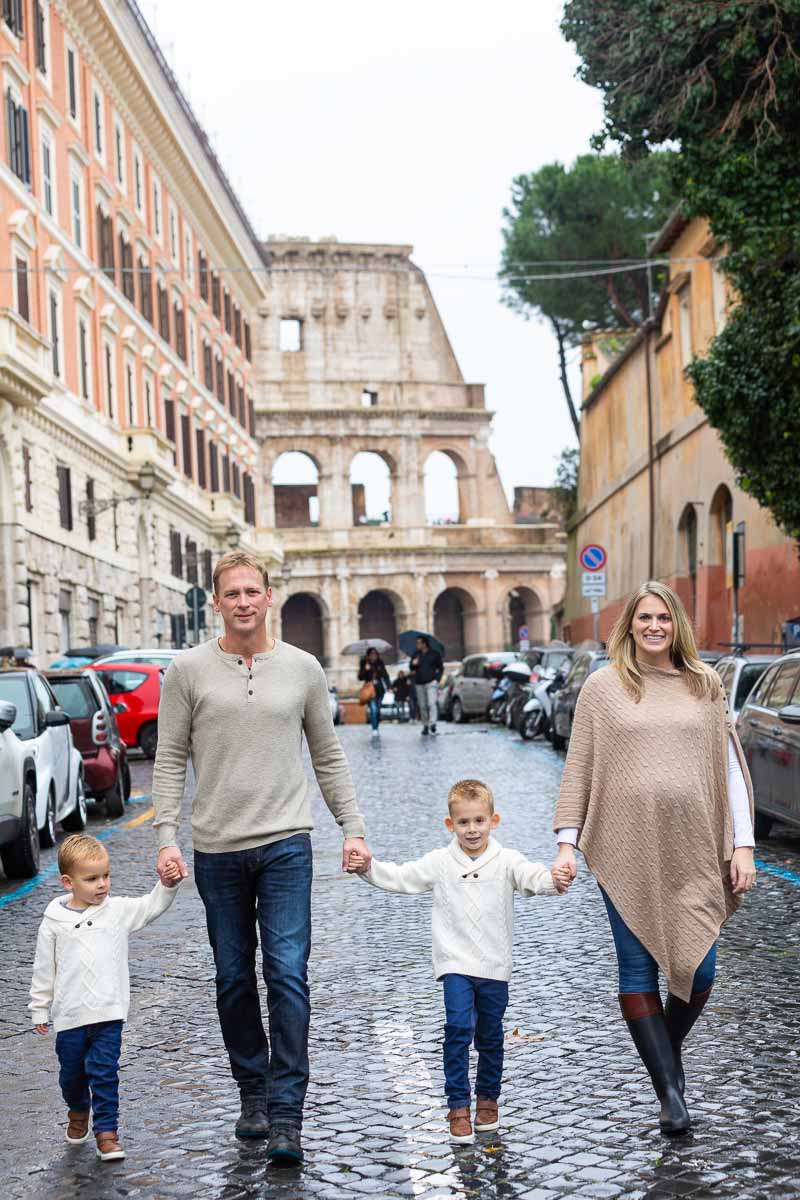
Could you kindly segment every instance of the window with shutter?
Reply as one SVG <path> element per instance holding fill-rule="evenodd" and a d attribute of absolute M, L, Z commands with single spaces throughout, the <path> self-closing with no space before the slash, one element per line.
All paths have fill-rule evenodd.
<path fill-rule="evenodd" d="M 169 342 L 170 336 L 169 300 L 166 289 L 159 281 L 157 287 L 158 310 L 159 332 L 161 337 L 167 342 Z"/>
<path fill-rule="evenodd" d="M 203 361 L 204 383 L 206 387 L 209 391 L 213 391 L 214 385 L 212 351 L 209 342 L 203 341 Z"/>
<path fill-rule="evenodd" d="M 138 260 L 139 264 L 138 276 L 139 280 L 139 309 L 143 317 L 152 324 L 153 311 L 152 298 L 152 281 L 148 261 L 141 255 Z"/>
<path fill-rule="evenodd" d="M 28 111 L 16 100 L 9 86 L 6 95 L 6 100 L 9 164 L 14 174 L 28 186 L 31 180 Z"/>
<path fill-rule="evenodd" d="M 78 109 L 77 94 L 76 53 L 69 47 L 66 52 L 67 72 L 68 108 L 70 117 L 76 121 Z"/>
<path fill-rule="evenodd" d="M 99 265 L 106 276 L 113 282 L 115 281 L 114 242 L 113 225 L 113 220 L 110 214 L 105 214 L 101 205 L 97 205 Z"/>
<path fill-rule="evenodd" d="M 246 427 L 246 409 L 244 389 L 243 385 L 239 384 L 237 388 L 238 414 L 238 419 L 242 427 Z"/>
<path fill-rule="evenodd" d="M 96 519 L 94 507 L 95 497 L 95 479 L 89 478 L 86 482 L 85 494 L 86 504 L 87 532 L 88 541 L 96 541 Z"/>
<path fill-rule="evenodd" d="M 224 366 L 221 358 L 216 358 L 216 394 L 221 404 L 225 405 L 225 375 Z"/>
<path fill-rule="evenodd" d="M 179 302 L 175 301 L 173 307 L 173 311 L 175 335 L 175 348 L 178 355 L 185 362 L 187 358 L 185 313 Z"/>
<path fill-rule="evenodd" d="M 28 282 L 28 265 L 25 259 L 17 257 L 15 261 L 16 273 L 17 295 L 17 311 L 22 318 L 26 321 L 30 321 L 30 312 Z"/>
<path fill-rule="evenodd" d="M 227 290 L 224 291 L 224 321 L 226 332 L 230 334 L 232 331 L 232 316 L 231 297 Z"/>
<path fill-rule="evenodd" d="M 227 372 L 227 382 L 228 406 L 231 413 L 235 418 L 236 415 L 236 402 L 235 381 L 233 373 L 230 369 Z"/>
<path fill-rule="evenodd" d="M 3 0 L 3 19 L 11 31 L 18 37 L 24 36 L 23 6 L 23 0 Z"/>
<path fill-rule="evenodd" d="M 247 404 L 248 406 L 248 430 L 251 436 L 255 436 L 256 429 L 255 412 L 254 402 L 252 398 L 248 398 Z"/>
<path fill-rule="evenodd" d="M 229 456 L 226 454 L 222 456 L 222 471 L 223 491 L 226 493 L 230 493 L 231 489 L 231 466 Z"/>
<path fill-rule="evenodd" d="M 186 578 L 188 582 L 196 585 L 198 582 L 198 556 L 197 543 L 193 540 L 187 537 L 185 542 L 186 554 Z"/>
<path fill-rule="evenodd" d="M 85 319 L 80 318 L 78 322 L 78 330 L 79 368 L 81 395 L 83 399 L 90 400 L 90 383 L 89 366 L 88 327 Z"/>
<path fill-rule="evenodd" d="M 208 265 L 207 260 L 202 251 L 198 251 L 198 268 L 200 295 L 203 300 L 208 301 L 209 297 Z"/>
<path fill-rule="evenodd" d="M 212 311 L 217 318 L 221 318 L 221 294 L 220 281 L 218 275 L 212 271 L 211 278 Z"/>
<path fill-rule="evenodd" d="M 59 306 L 59 298 L 55 292 L 49 292 L 49 316 L 51 347 L 51 360 L 53 373 L 56 378 L 61 378 L 61 360 Z"/>
<path fill-rule="evenodd" d="M 26 512 L 33 512 L 32 487 L 32 468 L 31 453 L 30 449 L 27 445 L 23 445 L 22 454 L 23 462 L 24 503 Z"/>
<path fill-rule="evenodd" d="M 133 260 L 133 248 L 127 241 L 123 232 L 121 231 L 118 238 L 121 281 L 121 289 L 125 297 L 131 302 L 135 302 L 135 286 Z"/>
<path fill-rule="evenodd" d="M 182 452 L 182 467 L 184 475 L 191 480 L 192 476 L 192 445 L 190 415 L 184 412 L 181 416 Z"/>
<path fill-rule="evenodd" d="M 210 488 L 211 492 L 218 493 L 220 489 L 219 463 L 217 446 L 213 442 L 209 444 L 209 468 Z"/>
<path fill-rule="evenodd" d="M 71 486 L 71 469 L 62 464 L 57 464 L 57 480 L 59 504 L 59 517 L 61 527 L 67 530 L 72 530 L 73 524 Z"/>
<path fill-rule="evenodd" d="M 206 489 L 207 483 L 205 445 L 205 432 L 202 428 L 198 428 L 195 435 L 196 445 L 197 481 L 201 488 Z"/>
<path fill-rule="evenodd" d="M 238 465 L 235 462 L 232 466 L 232 484 L 233 492 L 236 498 L 241 498 L 240 473 Z"/>
<path fill-rule="evenodd" d="M 175 406 L 174 400 L 165 397 L 164 402 L 165 432 L 166 436 L 170 442 L 175 443 L 176 439 Z"/>
<path fill-rule="evenodd" d="M 35 48 L 37 69 L 43 74 L 47 74 L 46 31 L 46 23 L 43 5 L 40 0 L 35 0 L 34 8 L 35 18 Z"/>
<path fill-rule="evenodd" d="M 256 526 L 255 492 L 255 488 L 253 478 L 248 472 L 243 477 L 244 496 L 245 518 L 246 522 L 252 526 Z"/>
<path fill-rule="evenodd" d="M 170 540 L 171 572 L 174 577 L 179 578 L 183 578 L 183 566 L 181 536 L 178 530 L 170 529 Z"/>
<path fill-rule="evenodd" d="M 234 312 L 234 339 L 237 347 L 241 348 L 242 344 L 241 313 L 239 308 L 235 305 Z"/>
<path fill-rule="evenodd" d="M 245 321 L 244 324 L 244 337 L 245 355 L 248 361 L 252 361 L 251 350 L 251 335 L 249 322 Z"/>
<path fill-rule="evenodd" d="M 202 559 L 203 565 L 203 585 L 207 591 L 213 591 L 213 557 L 210 548 L 203 551 Z"/>

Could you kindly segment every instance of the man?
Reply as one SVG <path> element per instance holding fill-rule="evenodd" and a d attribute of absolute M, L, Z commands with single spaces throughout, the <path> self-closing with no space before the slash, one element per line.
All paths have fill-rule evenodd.
<path fill-rule="evenodd" d="M 443 675 L 444 666 L 441 653 L 431 648 L 428 638 L 421 636 L 416 638 L 416 652 L 410 663 L 410 670 L 413 676 L 420 717 L 423 723 L 421 732 L 425 737 L 429 732 L 436 736 L 438 712 L 437 701 L 439 681 Z"/>
<path fill-rule="evenodd" d="M 267 616 L 273 597 L 266 570 L 253 556 L 236 550 L 220 559 L 213 574 L 213 606 L 223 619 L 224 635 L 179 654 L 166 673 L 160 707 L 158 747 L 153 778 L 153 799 L 159 848 L 157 869 L 162 879 L 169 864 L 176 861 L 183 877 L 188 873 L 177 843 L 177 827 L 185 783 L 187 755 L 191 755 L 196 783 L 192 809 L 195 881 L 205 907 L 208 933 L 216 965 L 217 1010 L 233 1076 L 241 1093 L 241 1112 L 235 1131 L 238 1137 L 269 1137 L 267 1156 L 278 1166 L 302 1161 L 300 1130 L 308 1077 L 310 906 L 312 871 L 310 799 L 300 751 L 304 732 L 322 795 L 344 833 L 343 870 L 352 850 L 369 856 L 349 768 L 331 720 L 327 685 L 322 668 L 310 654 L 267 635 Z M 262 1023 L 255 963 L 257 933 L 261 944 L 269 1014 L 269 1042 Z"/>

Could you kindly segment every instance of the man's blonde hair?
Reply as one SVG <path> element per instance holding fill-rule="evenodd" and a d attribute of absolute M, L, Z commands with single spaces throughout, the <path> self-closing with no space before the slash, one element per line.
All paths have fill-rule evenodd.
<path fill-rule="evenodd" d="M 254 568 L 262 577 L 265 589 L 269 587 L 268 568 L 254 555 L 244 550 L 234 550 L 224 555 L 217 561 L 213 573 L 213 592 L 218 595 L 218 584 L 221 574 L 228 569 L 243 566 Z"/>
<path fill-rule="evenodd" d="M 451 788 L 448 795 L 448 812 L 452 816 L 453 806 L 459 802 L 470 801 L 478 801 L 486 804 L 490 814 L 494 814 L 494 802 L 493 795 L 489 787 L 481 781 L 470 779 L 466 779 L 457 782 Z"/>
<path fill-rule="evenodd" d="M 101 842 L 96 838 L 86 834 L 74 834 L 65 839 L 59 848 L 57 859 L 60 874 L 70 876 L 76 866 L 84 862 L 97 861 L 108 858 L 107 851 Z"/>

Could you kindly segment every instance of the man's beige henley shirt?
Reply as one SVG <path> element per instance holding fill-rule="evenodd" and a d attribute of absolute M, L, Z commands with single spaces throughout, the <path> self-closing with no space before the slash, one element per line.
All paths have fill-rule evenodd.
<path fill-rule="evenodd" d="M 178 654 L 166 673 L 159 709 L 158 744 L 153 780 L 153 800 L 159 848 L 176 844 L 179 815 L 185 787 L 187 758 L 191 756 L 196 785 L 192 811 L 194 849 L 210 854 L 251 848 L 312 830 L 310 785 L 302 763 L 302 734 L 306 737 L 315 774 L 324 798 L 346 837 L 364 837 L 365 829 L 347 762 L 332 722 L 327 684 L 322 667 L 312 655 L 277 639 L 272 650 L 255 655 L 249 668 L 244 657 L 222 651 L 217 638 Z"/>

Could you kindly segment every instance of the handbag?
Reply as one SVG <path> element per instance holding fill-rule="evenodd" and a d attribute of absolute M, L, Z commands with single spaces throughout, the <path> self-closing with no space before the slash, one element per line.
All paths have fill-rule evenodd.
<path fill-rule="evenodd" d="M 375 698 L 376 693 L 374 685 L 371 681 L 365 681 L 362 685 L 358 697 L 358 702 L 362 705 L 366 705 Z"/>

